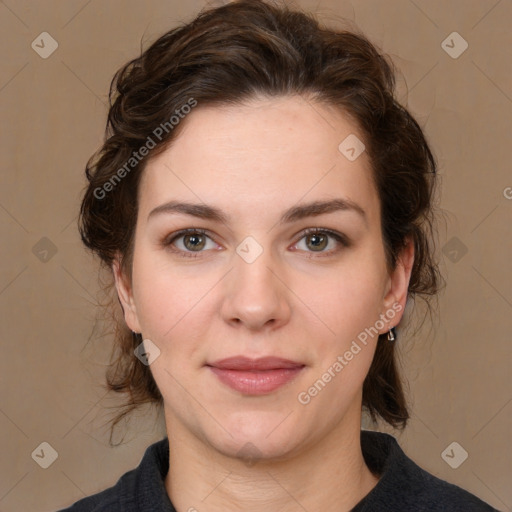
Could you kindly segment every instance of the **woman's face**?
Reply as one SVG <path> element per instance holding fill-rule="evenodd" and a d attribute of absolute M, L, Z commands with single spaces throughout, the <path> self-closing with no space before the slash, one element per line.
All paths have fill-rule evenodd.
<path fill-rule="evenodd" d="M 161 351 L 149 367 L 163 396 L 168 429 L 188 433 L 226 455 L 238 455 L 249 448 L 264 457 L 293 455 L 345 428 L 359 428 L 363 379 L 369 370 L 378 336 L 397 324 L 403 313 L 412 260 L 411 251 L 391 276 L 386 269 L 378 197 L 371 178 L 369 159 L 355 138 L 363 139 L 356 126 L 339 112 L 296 96 L 258 100 L 237 107 L 197 107 L 184 120 L 184 130 L 166 151 L 149 161 L 141 181 L 131 283 L 113 265 L 128 327 L 143 334 L 148 352 Z M 259 368 L 254 359 L 279 358 Z M 189 228 L 189 234 L 176 233 Z"/>

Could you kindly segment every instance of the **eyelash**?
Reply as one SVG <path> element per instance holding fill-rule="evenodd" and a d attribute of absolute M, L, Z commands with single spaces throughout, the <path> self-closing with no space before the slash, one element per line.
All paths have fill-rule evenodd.
<path fill-rule="evenodd" d="M 350 240 L 344 235 L 326 228 L 319 228 L 307 228 L 300 233 L 300 237 L 294 245 L 298 244 L 305 237 L 312 234 L 323 234 L 331 237 L 343 247 L 347 248 L 351 246 Z M 162 242 L 162 247 L 171 248 L 174 242 L 185 235 L 198 234 L 206 236 L 215 242 L 215 239 L 208 234 L 207 230 L 199 228 L 188 228 L 176 232 L 165 238 Z M 180 257 L 187 258 L 195 258 L 200 257 L 201 253 L 206 251 L 184 251 L 174 248 L 173 249 L 169 249 Z M 312 256 L 306 256 L 307 258 L 326 257 L 338 252 L 340 248 L 327 251 L 321 251 L 315 254 L 315 251 L 307 251 Z"/>

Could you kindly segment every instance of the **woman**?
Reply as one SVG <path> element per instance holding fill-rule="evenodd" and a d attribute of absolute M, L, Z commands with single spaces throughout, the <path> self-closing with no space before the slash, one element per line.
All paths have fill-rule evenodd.
<path fill-rule="evenodd" d="M 168 437 L 148 448 L 139 467 L 123 476 L 114 487 L 80 501 L 67 510 L 89 511 L 318 511 L 489 511 L 494 509 L 474 496 L 425 472 L 405 455 L 391 435 L 361 430 L 362 409 L 395 427 L 404 428 L 409 415 L 395 361 L 396 327 L 401 323 L 408 297 L 434 296 L 441 280 L 433 256 L 433 202 L 437 164 L 417 123 L 393 97 L 394 79 L 391 66 L 362 35 L 323 29 L 308 15 L 256 1 L 241 1 L 201 13 L 193 22 L 165 34 L 141 55 L 120 70 L 113 81 L 106 143 L 86 168 L 89 184 L 82 203 L 80 228 L 83 241 L 111 271 L 128 330 L 119 332 L 119 354 L 107 379 L 111 390 L 128 393 L 128 410 L 149 401 L 163 406 Z"/>

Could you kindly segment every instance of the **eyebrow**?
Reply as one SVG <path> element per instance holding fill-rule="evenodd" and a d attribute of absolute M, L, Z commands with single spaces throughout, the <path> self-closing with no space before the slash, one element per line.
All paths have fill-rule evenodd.
<path fill-rule="evenodd" d="M 357 213 L 367 225 L 367 218 L 365 210 L 358 204 L 346 198 L 337 198 L 337 199 L 322 201 L 315 201 L 295 206 L 285 211 L 280 218 L 279 224 L 284 224 L 294 222 L 312 216 L 316 216 L 341 211 L 349 211 Z M 207 220 L 217 221 L 223 223 L 228 223 L 229 219 L 220 209 L 210 205 L 198 203 L 191 203 L 174 201 L 170 201 L 153 209 L 148 216 L 148 220 L 156 215 L 165 214 L 184 214 Z"/>

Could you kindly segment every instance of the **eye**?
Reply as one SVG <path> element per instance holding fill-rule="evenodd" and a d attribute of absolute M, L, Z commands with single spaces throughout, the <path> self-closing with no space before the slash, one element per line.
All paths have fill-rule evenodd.
<path fill-rule="evenodd" d="M 163 241 L 163 245 L 170 248 L 174 252 L 179 253 L 180 256 L 187 257 L 198 257 L 192 253 L 199 253 L 204 252 L 203 249 L 217 249 L 217 244 L 207 235 L 205 230 L 196 228 L 188 228 L 172 234 Z M 207 245 L 209 241 L 211 245 Z"/>
<path fill-rule="evenodd" d="M 330 255 L 339 251 L 343 247 L 349 247 L 350 243 L 347 237 L 344 235 L 328 229 L 320 228 L 309 228 L 301 234 L 302 236 L 298 243 L 293 247 L 311 253 L 319 253 L 322 255 Z"/>
<path fill-rule="evenodd" d="M 344 247 L 349 247 L 351 244 L 348 238 L 343 234 L 324 228 L 308 228 L 301 233 L 301 239 L 291 248 L 294 250 L 298 249 L 310 254 L 306 257 L 314 257 L 313 254 L 318 252 L 318 257 L 329 256 L 340 251 Z M 203 251 L 210 249 L 218 250 L 218 246 L 215 242 L 212 237 L 208 235 L 206 230 L 198 228 L 188 228 L 176 232 L 168 236 L 162 241 L 162 245 L 181 257 L 198 258 Z"/>

